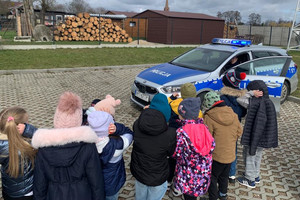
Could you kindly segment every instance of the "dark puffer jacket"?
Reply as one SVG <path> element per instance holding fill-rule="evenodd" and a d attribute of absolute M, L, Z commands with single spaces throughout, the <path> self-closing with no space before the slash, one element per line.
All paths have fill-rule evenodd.
<path fill-rule="evenodd" d="M 148 186 L 156 186 L 160 185 L 166 181 L 169 175 L 169 171 L 168 156 L 172 155 L 175 149 L 176 145 L 176 129 L 168 127 L 167 123 L 162 113 L 154 109 L 150 108 L 143 110 L 139 118 L 135 122 L 133 126 L 134 136 L 133 150 L 132 150 L 130 167 L 132 175 L 140 182 Z"/>
<path fill-rule="evenodd" d="M 101 200 L 105 199 L 104 184 L 101 164 L 95 144 L 98 138 L 95 132 L 89 126 L 84 126 L 80 127 L 55 129 L 39 129 L 34 135 L 32 141 L 33 147 L 39 149 L 37 154 L 34 172 L 34 198 L 37 200 L 41 199 L 46 200 L 52 200 L 56 199 L 63 200 Z"/>
<path fill-rule="evenodd" d="M 244 129 L 241 141 L 242 145 L 246 145 L 250 147 L 249 152 L 250 155 L 255 155 L 257 147 L 268 148 L 274 148 L 278 146 L 278 134 L 277 119 L 275 107 L 273 103 L 269 98 L 267 85 L 263 81 L 259 80 L 256 80 L 249 83 L 247 87 L 248 90 L 258 90 L 263 91 L 263 96 L 259 98 L 251 98 L 248 108 L 248 111 L 244 127 Z"/>

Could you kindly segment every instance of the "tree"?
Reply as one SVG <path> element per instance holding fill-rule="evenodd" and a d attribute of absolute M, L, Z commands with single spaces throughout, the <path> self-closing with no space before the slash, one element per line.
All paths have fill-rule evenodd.
<path fill-rule="evenodd" d="M 41 24 L 44 24 L 45 18 L 45 13 L 48 11 L 53 10 L 53 8 L 54 8 L 56 4 L 56 0 L 35 0 L 36 4 L 37 2 L 36 6 L 37 5 L 40 10 L 41 8 Z"/>
<path fill-rule="evenodd" d="M 53 8 L 54 11 L 57 11 L 66 12 L 67 8 L 66 10 L 66 4 L 55 4 Z"/>
<path fill-rule="evenodd" d="M 34 27 L 35 27 L 35 17 L 33 4 L 33 0 L 23 0 L 23 4 L 25 16 L 26 23 L 28 31 L 28 35 L 31 36 L 32 36 Z"/>
<path fill-rule="evenodd" d="M 90 12 L 89 11 L 93 10 L 92 9 L 91 7 L 87 2 L 86 4 L 85 0 L 72 0 L 71 2 L 66 5 L 67 11 L 71 13 Z"/>
<path fill-rule="evenodd" d="M 228 11 L 221 13 L 219 10 L 217 13 L 217 17 L 220 18 L 224 19 L 225 21 L 225 23 L 240 23 L 242 18 L 239 11 Z"/>
<path fill-rule="evenodd" d="M 261 15 L 260 14 L 252 13 L 251 13 L 248 18 L 249 20 L 249 24 L 254 25 L 261 25 Z"/>

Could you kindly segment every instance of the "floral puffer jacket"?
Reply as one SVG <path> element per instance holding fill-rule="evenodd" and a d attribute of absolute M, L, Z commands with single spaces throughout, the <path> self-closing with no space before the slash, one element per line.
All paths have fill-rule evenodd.
<path fill-rule="evenodd" d="M 177 144 L 176 149 L 173 156 L 176 160 L 176 166 L 174 180 L 174 187 L 178 190 L 185 194 L 196 197 L 205 194 L 208 190 L 210 184 L 211 176 L 212 159 L 212 155 L 215 145 L 214 140 L 208 129 L 204 123 L 202 118 L 195 120 L 185 120 L 181 121 L 182 125 L 181 127 L 177 129 Z"/>

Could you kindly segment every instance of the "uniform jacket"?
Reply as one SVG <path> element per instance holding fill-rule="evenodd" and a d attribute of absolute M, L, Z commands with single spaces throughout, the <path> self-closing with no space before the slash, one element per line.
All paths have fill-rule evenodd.
<path fill-rule="evenodd" d="M 39 129 L 33 137 L 32 142 L 33 147 L 38 149 L 34 173 L 34 195 L 35 199 L 45 199 L 52 200 L 56 199 L 63 200 L 83 200 L 99 200 L 105 198 L 103 177 L 101 164 L 95 143 L 98 138 L 95 132 L 89 126 L 83 126 L 81 127 L 54 129 Z"/>
<path fill-rule="evenodd" d="M 143 110 L 139 118 L 135 121 L 133 126 L 134 136 L 133 150 L 132 150 L 130 167 L 132 175 L 140 182 L 148 186 L 157 186 L 163 184 L 167 179 L 169 175 L 169 171 L 168 156 L 171 156 L 173 154 L 176 144 L 176 129 L 168 127 L 168 126 L 163 114 L 161 112 L 154 109 L 149 108 L 144 110 Z"/>
<path fill-rule="evenodd" d="M 204 116 L 204 122 L 208 127 L 210 132 L 215 139 L 216 147 L 213 153 L 213 160 L 225 164 L 231 163 L 235 160 L 236 144 L 238 137 L 242 135 L 242 128 L 239 121 L 237 116 L 230 107 L 226 106 L 224 102 L 221 102 L 208 110 Z"/>
<path fill-rule="evenodd" d="M 214 140 L 207 128 L 203 123 L 203 118 L 195 120 L 190 120 L 182 121 L 183 126 L 177 129 L 177 142 L 176 149 L 173 156 L 176 160 L 176 166 L 174 178 L 174 187 L 178 190 L 185 194 L 196 197 L 202 195 L 206 193 L 209 187 L 211 178 L 212 154 L 215 145 Z"/>
<path fill-rule="evenodd" d="M 33 170 L 32 163 L 28 160 L 26 165 L 24 166 L 19 166 L 24 168 L 24 175 L 20 176 L 17 178 L 10 177 L 7 172 L 9 160 L 9 146 L 7 136 L 3 134 L 0 134 L 0 159 L 1 169 L 2 187 L 2 191 L 6 193 L 9 196 L 13 198 L 23 197 L 24 195 L 29 193 L 33 191 Z M 25 124 L 25 128 L 24 131 L 23 136 L 31 139 L 34 133 L 37 129 L 33 126 L 29 124 Z"/>
<path fill-rule="evenodd" d="M 269 98 L 268 89 L 264 82 L 259 80 L 257 80 L 249 83 L 247 87 L 248 90 L 259 90 L 263 91 L 263 96 L 259 98 L 251 98 L 249 103 L 247 116 L 245 122 L 243 134 L 241 141 L 242 144 L 249 146 L 249 155 L 255 155 L 257 147 L 268 148 L 274 148 L 278 146 L 278 134 L 277 119 L 275 107 L 273 103 Z"/>
<path fill-rule="evenodd" d="M 224 100 L 227 106 L 231 107 L 233 110 L 238 116 L 239 121 L 241 121 L 242 117 L 246 116 L 247 110 L 243 107 L 237 102 L 237 98 L 240 97 L 244 96 L 246 94 L 247 90 L 241 90 L 232 88 L 225 86 L 220 90 L 221 94 L 221 97 L 220 95 L 221 100 Z"/>
<path fill-rule="evenodd" d="M 178 108 L 179 104 L 184 100 L 182 98 L 178 98 L 173 96 L 170 96 L 168 99 L 169 104 L 171 108 L 171 117 L 169 121 L 169 126 L 172 127 L 176 128 L 176 129 L 180 127 L 180 124 L 178 123 L 179 117 Z M 203 118 L 203 115 L 201 110 L 199 110 L 199 114 L 198 118 Z"/>
<path fill-rule="evenodd" d="M 125 165 L 124 164 L 123 153 L 128 147 L 132 142 L 133 136 L 133 132 L 127 127 L 119 123 L 115 123 L 116 127 L 116 132 L 108 138 L 108 142 L 101 143 L 104 145 L 97 143 L 98 154 L 101 147 L 101 152 L 99 155 L 103 168 L 103 172 L 105 189 L 106 196 L 111 196 L 117 193 L 125 183 L 126 179 Z"/>

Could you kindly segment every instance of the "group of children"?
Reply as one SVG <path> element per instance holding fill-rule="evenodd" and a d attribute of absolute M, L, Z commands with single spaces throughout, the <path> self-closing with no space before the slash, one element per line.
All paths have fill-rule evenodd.
<path fill-rule="evenodd" d="M 276 112 L 274 105 L 269 98 L 267 86 L 263 81 L 257 80 L 249 83 L 246 90 L 239 90 L 239 84 L 247 75 L 230 69 L 222 79 L 224 86 L 219 94 L 213 91 L 208 92 L 205 96 L 201 106 L 201 102 L 197 95 L 195 86 L 191 83 L 181 85 L 181 98 L 176 92 L 168 98 L 162 94 L 156 94 L 152 100 L 149 106 L 145 107 L 140 116 L 135 122 L 133 127 L 134 139 L 130 168 L 133 175 L 136 179 L 136 199 L 162 199 L 168 187 L 168 182 L 172 184 L 173 195 L 178 196 L 182 194 L 185 200 L 194 199 L 208 192 L 210 200 L 227 199 L 228 182 L 235 182 L 237 150 L 237 143 L 240 136 L 243 147 L 243 152 L 245 172 L 236 180 L 241 184 L 254 189 L 256 184 L 260 182 L 260 166 L 263 148 L 273 148 L 278 146 L 278 138 Z M 246 115 L 244 130 L 241 125 L 241 119 Z"/>
<path fill-rule="evenodd" d="M 60 97 L 55 111 L 53 124 L 54 128 L 50 129 L 38 129 L 28 123 L 28 114 L 22 107 L 13 107 L 5 109 L 0 113 L 0 158 L 2 182 L 2 195 L 5 200 L 57 199 L 64 199 L 81 200 L 83 199 L 114 200 L 118 199 L 119 191 L 126 181 L 126 174 L 122 152 L 127 149 L 132 142 L 133 138 L 133 133 L 130 128 L 114 121 L 115 107 L 121 103 L 120 99 L 115 100 L 112 96 L 108 95 L 102 100 L 97 99 L 92 102 L 91 107 L 83 112 L 82 101 L 79 96 L 71 92 L 64 92 Z"/>
<path fill-rule="evenodd" d="M 103 100 L 95 99 L 89 108 L 84 110 L 79 96 L 71 92 L 65 92 L 60 96 L 54 115 L 53 129 L 38 129 L 28 123 L 28 114 L 22 107 L 13 107 L 2 110 L 0 114 L 0 158 L 2 182 L 2 194 L 4 199 L 26 200 L 35 199 L 96 199 L 117 200 L 121 189 L 126 180 L 123 152 L 133 143 L 130 166 L 130 170 L 135 179 L 135 200 L 161 200 L 171 183 L 174 196 L 183 195 L 185 200 L 194 199 L 208 192 L 210 200 L 227 198 L 228 180 L 235 180 L 238 137 L 242 136 L 241 142 L 244 146 L 243 153 L 245 164 L 245 173 L 237 179 L 239 183 L 252 188 L 260 181 L 259 171 L 263 148 L 277 147 L 278 143 L 276 114 L 274 106 L 268 97 L 267 88 L 263 81 L 254 81 L 248 84 L 247 90 L 238 90 L 238 83 L 245 78 L 245 74 L 230 70 L 223 78 L 224 87 L 221 91 L 221 96 L 217 93 L 212 91 L 205 94 L 201 107 L 201 102 L 197 95 L 195 86 L 191 83 L 181 85 L 181 98 L 176 92 L 169 98 L 159 93 L 154 96 L 149 106 L 145 107 L 133 125 L 133 131 L 124 125 L 114 121 L 115 107 L 121 104 L 120 100 L 108 95 Z M 243 130 L 239 121 L 248 113 Z"/>

